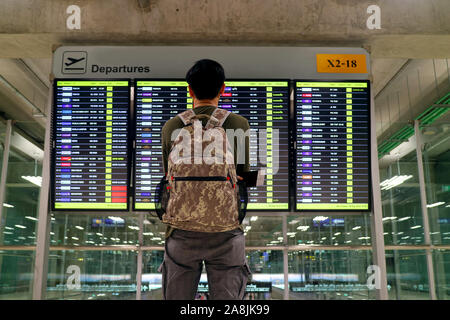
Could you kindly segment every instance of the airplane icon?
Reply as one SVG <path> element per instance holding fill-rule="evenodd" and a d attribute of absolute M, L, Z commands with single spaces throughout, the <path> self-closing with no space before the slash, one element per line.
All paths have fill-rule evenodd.
<path fill-rule="evenodd" d="M 66 66 L 70 66 L 85 59 L 85 57 L 79 58 L 81 59 L 77 59 L 69 57 L 66 59 L 70 60 L 70 62 L 66 62 L 65 64 Z"/>
<path fill-rule="evenodd" d="M 88 59 L 87 52 L 83 51 L 65 51 L 63 54 L 61 66 L 62 66 L 62 73 L 71 74 L 82 74 L 86 72 L 87 66 L 87 61 Z"/>

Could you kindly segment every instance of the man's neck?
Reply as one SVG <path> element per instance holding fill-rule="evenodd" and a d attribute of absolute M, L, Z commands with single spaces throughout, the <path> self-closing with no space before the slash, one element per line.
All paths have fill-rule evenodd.
<path fill-rule="evenodd" d="M 207 106 L 213 106 L 218 107 L 218 101 L 214 99 L 212 100 L 194 100 L 193 106 L 194 108 L 198 107 Z"/>

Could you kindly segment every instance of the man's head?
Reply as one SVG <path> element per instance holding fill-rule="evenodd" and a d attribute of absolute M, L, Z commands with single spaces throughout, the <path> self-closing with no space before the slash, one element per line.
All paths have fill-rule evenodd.
<path fill-rule="evenodd" d="M 223 92 L 225 87 L 224 83 L 225 79 L 224 69 L 218 62 L 208 59 L 202 59 L 195 63 L 186 74 L 186 80 L 188 83 L 191 96 L 197 100 L 211 100 L 218 99 Z"/>

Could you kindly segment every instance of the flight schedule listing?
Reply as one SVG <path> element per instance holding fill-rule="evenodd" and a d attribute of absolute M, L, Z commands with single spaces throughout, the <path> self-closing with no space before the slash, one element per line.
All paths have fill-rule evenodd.
<path fill-rule="evenodd" d="M 284 210 L 289 209 L 289 154 L 288 150 L 289 142 L 288 122 L 289 118 L 288 112 L 289 100 L 289 86 L 288 81 L 225 81 L 226 89 L 219 102 L 220 107 L 247 118 L 250 128 L 250 170 L 265 170 L 264 185 L 248 188 L 248 201 L 247 210 Z"/>
<path fill-rule="evenodd" d="M 250 140 L 250 156 L 251 170 L 264 169 L 266 173 L 264 185 L 249 189 L 249 198 L 248 209 L 288 209 L 288 177 L 288 115 L 289 89 L 287 81 L 226 81 L 225 91 L 219 102 L 219 107 L 241 115 L 248 119 L 251 129 L 249 134 Z M 136 112 L 135 201 L 134 205 L 136 210 L 143 209 L 155 209 L 154 194 L 156 186 L 164 174 L 162 162 L 161 131 L 166 121 L 189 108 L 193 108 L 193 102 L 188 91 L 188 84 L 184 81 L 176 81 L 168 80 L 158 81 L 137 81 L 135 98 Z"/>
<path fill-rule="evenodd" d="M 53 126 L 54 145 L 53 150 L 53 209 L 57 209 L 128 210 L 128 144 L 129 125 L 128 127 L 130 97 L 128 81 L 99 81 L 75 80 L 73 81 L 56 81 Z"/>
<path fill-rule="evenodd" d="M 370 123 L 369 118 L 370 106 L 369 81 L 309 82 L 297 81 L 295 90 L 296 148 L 296 210 L 340 210 L 344 211 L 359 210 L 363 211 L 369 210 L 370 198 L 369 134 L 370 130 Z"/>
<path fill-rule="evenodd" d="M 188 108 L 192 108 L 192 99 L 189 95 L 187 82 L 183 81 L 137 81 L 136 85 L 135 102 L 136 121 L 135 166 L 135 185 L 134 206 L 136 210 L 150 209 L 155 209 L 154 197 L 154 193 L 156 186 L 164 175 L 162 152 L 162 138 L 161 140 L 162 128 L 166 121 L 174 117 Z"/>

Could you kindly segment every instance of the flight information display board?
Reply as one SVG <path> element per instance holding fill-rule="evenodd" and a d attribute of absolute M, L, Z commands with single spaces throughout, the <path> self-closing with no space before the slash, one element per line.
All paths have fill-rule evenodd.
<path fill-rule="evenodd" d="M 219 102 L 220 107 L 241 115 L 247 118 L 251 127 L 250 134 L 250 159 L 251 171 L 263 168 L 267 171 L 263 186 L 249 188 L 248 210 L 289 210 L 289 194 L 288 181 L 289 177 L 288 130 L 289 81 L 267 81 L 261 80 L 237 81 L 231 80 L 226 82 L 226 89 Z M 156 185 L 163 176 L 161 140 L 161 129 L 165 122 L 188 108 L 193 108 L 192 99 L 189 95 L 188 86 L 185 81 L 168 80 L 137 80 L 135 96 L 136 124 L 135 188 L 134 205 L 136 210 L 154 209 L 154 192 Z"/>
<path fill-rule="evenodd" d="M 129 160 L 129 126 L 130 92 L 129 81 L 116 80 L 112 81 L 66 80 L 56 80 L 54 90 L 53 131 L 52 195 L 52 206 L 54 210 L 128 210 Z"/>
<path fill-rule="evenodd" d="M 295 84 L 295 140 L 296 210 L 312 211 L 316 210 L 339 211 L 370 211 L 370 91 L 369 82 L 353 80 L 345 81 L 305 81 L 297 80 Z"/>
<path fill-rule="evenodd" d="M 289 210 L 289 90 L 289 81 L 266 81 L 262 80 L 238 81 L 225 81 L 226 86 L 225 91 L 219 102 L 220 107 L 247 118 L 250 128 L 250 170 L 265 169 L 264 185 L 248 188 L 248 201 L 247 210 Z"/>
<path fill-rule="evenodd" d="M 156 186 L 164 175 L 162 152 L 162 141 L 161 136 L 163 127 L 165 122 L 188 108 L 192 108 L 192 100 L 189 96 L 187 84 L 185 81 L 143 81 L 137 80 L 135 86 L 135 124 L 136 130 L 134 178 L 135 191 L 134 196 L 134 210 L 150 210 L 155 209 L 154 197 L 154 193 Z"/>

